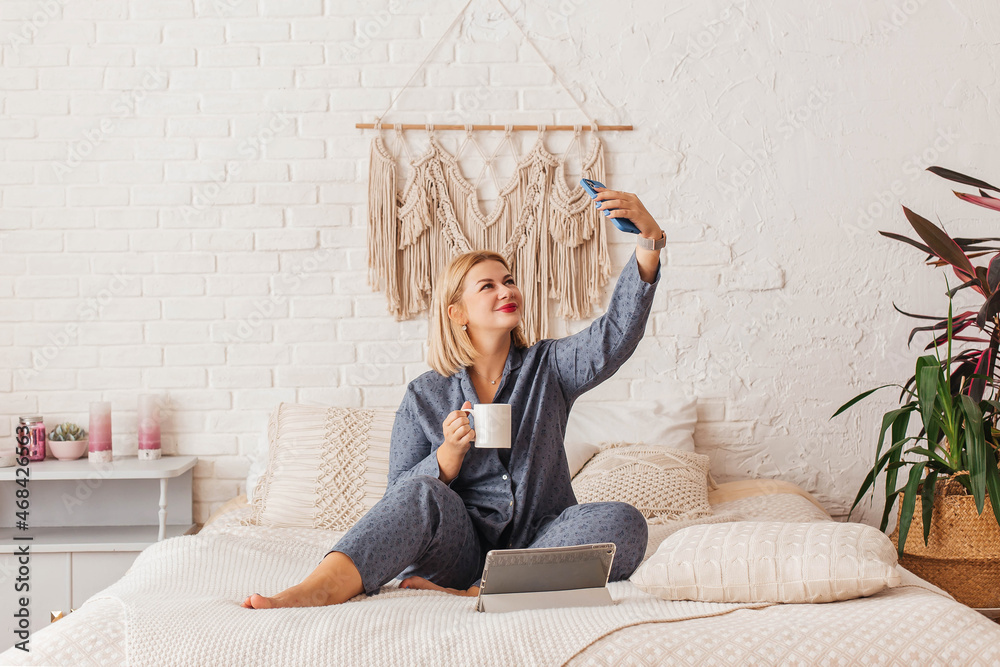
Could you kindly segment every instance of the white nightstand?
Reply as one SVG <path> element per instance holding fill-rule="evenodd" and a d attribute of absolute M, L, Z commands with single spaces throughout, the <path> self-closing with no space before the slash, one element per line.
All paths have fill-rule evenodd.
<path fill-rule="evenodd" d="M 192 472 L 197 456 L 164 456 L 160 459 L 139 461 L 136 456 L 116 456 L 110 464 L 91 464 L 85 456 L 72 462 L 49 459 L 29 463 L 28 530 L 17 529 L 16 489 L 24 488 L 17 482 L 16 467 L 0 468 L 0 612 L 5 632 L 0 643 L 0 652 L 17 642 L 13 613 L 19 608 L 18 597 L 29 597 L 31 633 L 49 625 L 52 612 L 62 611 L 65 616 L 88 598 L 122 577 L 142 550 L 157 540 L 197 532 L 192 515 Z M 18 592 L 15 588 L 19 574 L 17 548 L 30 544 L 29 592 Z M 13 539 L 30 536 L 31 540 Z"/>

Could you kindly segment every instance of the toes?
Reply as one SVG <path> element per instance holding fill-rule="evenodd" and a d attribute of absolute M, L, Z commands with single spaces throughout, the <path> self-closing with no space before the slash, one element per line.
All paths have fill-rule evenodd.
<path fill-rule="evenodd" d="M 416 576 L 412 576 L 402 580 L 400 587 L 404 588 L 424 590 L 429 590 L 444 591 L 444 588 L 421 577 Z"/>
<path fill-rule="evenodd" d="M 270 608 L 274 606 L 273 601 L 269 598 L 255 593 L 248 598 L 253 608 L 259 609 L 264 608 Z"/>

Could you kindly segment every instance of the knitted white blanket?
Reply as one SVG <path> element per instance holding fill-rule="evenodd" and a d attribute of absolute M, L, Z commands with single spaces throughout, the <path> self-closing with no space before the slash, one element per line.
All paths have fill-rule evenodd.
<path fill-rule="evenodd" d="M 765 604 L 717 604 L 685 601 L 667 602 L 642 592 L 629 582 L 610 583 L 614 606 L 493 613 L 475 612 L 475 599 L 428 591 L 403 590 L 394 581 L 372 597 L 361 595 L 343 604 L 319 608 L 245 609 L 240 604 L 252 591 L 270 596 L 296 583 L 308 575 L 342 534 L 334 531 L 303 529 L 281 529 L 228 525 L 210 532 L 167 539 L 145 549 L 122 579 L 89 599 L 112 598 L 123 604 L 127 627 L 126 653 L 128 665 L 273 665 L 277 664 L 408 665 L 562 665 L 597 640 L 615 630 L 640 623 L 674 621 L 720 615 L 738 609 L 770 606 Z"/>

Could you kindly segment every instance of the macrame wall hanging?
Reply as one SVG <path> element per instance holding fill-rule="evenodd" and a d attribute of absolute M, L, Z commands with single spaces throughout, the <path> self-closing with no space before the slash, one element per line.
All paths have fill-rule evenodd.
<path fill-rule="evenodd" d="M 569 319 L 586 319 L 600 300 L 611 271 L 604 219 L 581 186 L 566 183 L 566 157 L 575 146 L 581 155 L 581 176 L 605 183 L 604 148 L 597 131 L 632 130 L 632 126 L 601 126 L 593 121 L 587 126 L 551 125 L 394 125 L 397 153 L 402 146 L 411 169 L 406 184 L 399 190 L 397 160 L 382 137 L 384 116 L 467 10 L 469 1 L 375 123 L 357 123 L 356 128 L 377 130 L 370 151 L 368 206 L 369 285 L 386 294 L 389 311 L 399 320 L 411 319 L 429 307 L 435 281 L 453 256 L 481 248 L 498 252 L 506 258 L 524 299 L 522 326 L 529 345 L 549 335 L 548 298 L 558 301 L 557 316 Z M 518 155 L 511 138 L 513 131 L 538 131 L 534 145 L 518 159 L 508 183 L 501 186 L 491 168 L 498 192 L 494 210 L 484 215 L 477 195 L 478 182 L 505 145 Z M 472 143 L 486 162 L 476 182 L 469 182 L 458 167 L 461 156 L 468 143 Z M 542 138 L 548 130 L 573 130 L 574 138 L 561 159 L 547 151 Z M 427 130 L 427 149 L 414 159 L 403 137 L 404 130 Z M 454 155 L 445 150 L 435 133 L 441 130 L 465 130 L 465 137 Z M 504 5 L 497 2 L 587 118 L 587 113 Z M 503 131 L 505 135 L 492 154 L 486 154 L 475 138 L 476 131 Z M 583 149 L 582 131 L 592 131 L 589 149 Z"/>

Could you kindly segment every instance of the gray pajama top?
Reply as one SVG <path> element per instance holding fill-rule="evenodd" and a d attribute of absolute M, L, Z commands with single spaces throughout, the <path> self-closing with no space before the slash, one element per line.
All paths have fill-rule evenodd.
<path fill-rule="evenodd" d="M 573 491 L 564 445 L 565 430 L 570 410 L 579 396 L 612 376 L 633 353 L 643 335 L 660 275 L 659 263 L 652 284 L 641 280 L 634 251 L 618 279 L 607 311 L 584 330 L 561 339 L 544 339 L 525 349 L 511 346 L 493 402 L 510 404 L 513 430 L 509 462 L 506 466 L 496 449 L 480 449 L 473 446 L 467 451 L 458 476 L 448 485 L 462 497 L 475 528 L 487 545 L 500 548 L 525 548 L 539 529 L 559 516 L 565 508 L 578 504 Z M 473 406 L 480 402 L 466 368 L 448 377 L 431 370 L 411 381 L 396 414 L 391 437 L 388 485 L 414 475 L 441 476 L 435 450 L 444 442 L 443 423 L 449 412 L 459 409 L 467 399 Z"/>

